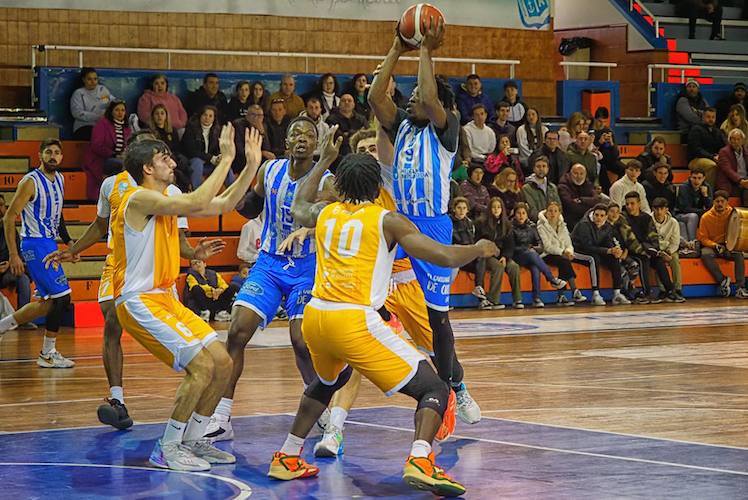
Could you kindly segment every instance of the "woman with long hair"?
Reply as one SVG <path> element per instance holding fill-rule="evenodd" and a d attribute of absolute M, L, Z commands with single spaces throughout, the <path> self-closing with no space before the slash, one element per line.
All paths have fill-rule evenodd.
<path fill-rule="evenodd" d="M 724 137 L 729 137 L 730 131 L 736 128 L 741 130 L 748 137 L 748 122 L 746 119 L 746 110 L 742 104 L 735 104 L 730 107 L 728 115 L 722 124 L 720 128 L 726 136 Z"/>
<path fill-rule="evenodd" d="M 191 171 L 191 183 L 193 191 L 200 186 L 203 180 L 203 176 L 209 174 L 221 160 L 220 145 L 219 147 L 220 126 L 217 120 L 218 109 L 213 106 L 205 105 L 201 111 L 193 116 L 189 121 L 182 139 L 182 151 L 189 160 Z M 227 186 L 234 181 L 234 173 L 230 169 L 225 182 Z"/>
<path fill-rule="evenodd" d="M 103 179 L 108 176 L 122 171 L 124 153 L 124 149 L 131 134 L 131 130 L 126 120 L 127 112 L 124 101 L 112 100 L 107 108 L 103 116 L 96 124 L 93 129 L 90 143 L 86 151 L 82 167 L 87 176 L 87 198 L 96 201 Z"/>
<path fill-rule="evenodd" d="M 369 84 L 367 75 L 363 73 L 358 73 L 352 77 L 344 93 L 347 93 L 353 96 L 355 104 L 355 111 L 370 120 L 371 116 L 371 109 L 368 103 L 368 98 Z"/>
<path fill-rule="evenodd" d="M 527 170 L 527 164 L 529 156 L 536 150 L 543 145 L 544 138 L 548 128 L 542 124 L 541 116 L 537 108 L 529 107 L 526 112 L 522 125 L 516 130 L 516 138 L 519 151 L 519 159 L 523 169 Z"/>
<path fill-rule="evenodd" d="M 559 146 L 565 153 L 570 144 L 576 142 L 576 135 L 583 131 L 586 131 L 584 127 L 586 120 L 585 115 L 581 112 L 573 112 L 567 121 L 566 125 L 559 130 Z"/>
<path fill-rule="evenodd" d="M 506 216 L 510 219 L 513 215 L 514 209 L 517 203 L 524 201 L 519 180 L 519 173 L 510 167 L 506 167 L 494 178 L 493 182 L 488 188 L 489 196 L 493 197 L 497 197 L 501 199 L 506 211 Z"/>
<path fill-rule="evenodd" d="M 248 107 L 253 104 L 250 100 L 250 96 L 252 92 L 250 82 L 246 81 L 241 81 L 236 84 L 234 94 L 225 107 L 225 117 L 227 121 L 232 122 L 237 119 L 242 118 L 246 116 Z"/>
<path fill-rule="evenodd" d="M 186 125 L 188 118 L 187 114 L 180 99 L 175 94 L 168 92 L 169 84 L 166 75 L 162 74 L 156 74 L 151 79 L 150 88 L 145 90 L 138 101 L 137 110 L 137 114 L 140 122 L 148 127 L 152 127 L 151 118 L 151 113 L 154 107 L 159 104 L 165 106 L 169 114 L 171 125 L 177 129 L 183 129 Z"/>
<path fill-rule="evenodd" d="M 263 83 L 259 80 L 251 83 L 250 88 L 250 93 L 247 99 L 247 107 L 254 104 L 258 105 L 262 108 L 264 113 L 268 115 L 270 108 L 270 96 L 267 92 Z"/>
<path fill-rule="evenodd" d="M 186 157 L 180 153 L 181 147 L 177 131 L 171 125 L 167 108 L 161 104 L 157 104 L 151 112 L 150 123 L 152 124 L 151 129 L 156 137 L 168 145 L 172 156 L 178 166 L 175 169 L 175 183 L 181 190 L 185 191 L 189 189 L 191 169 L 188 161 Z"/>
<path fill-rule="evenodd" d="M 311 91 L 303 95 L 304 101 L 307 102 L 311 97 L 315 97 L 319 99 L 322 105 L 322 119 L 326 120 L 328 116 L 333 109 L 337 108 L 340 100 L 340 88 L 337 79 L 333 73 L 326 73 L 321 75 L 314 87 Z"/>

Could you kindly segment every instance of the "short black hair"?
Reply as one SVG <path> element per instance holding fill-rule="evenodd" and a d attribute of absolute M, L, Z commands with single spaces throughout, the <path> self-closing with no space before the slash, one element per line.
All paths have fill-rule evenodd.
<path fill-rule="evenodd" d="M 216 73 L 212 73 L 206 73 L 203 79 L 203 83 L 206 84 L 208 79 L 213 77 L 219 79 L 219 77 Z"/>
<path fill-rule="evenodd" d="M 497 103 L 495 107 L 496 111 L 498 111 L 502 108 L 510 108 L 511 110 L 511 104 L 503 100 L 498 102 Z"/>
<path fill-rule="evenodd" d="M 454 91 L 448 81 L 444 76 L 440 75 L 436 75 L 435 78 L 437 86 L 437 92 L 439 101 L 440 101 L 445 109 L 450 110 L 452 109 L 455 103 L 455 96 Z"/>
<path fill-rule="evenodd" d="M 250 82 L 246 80 L 242 80 L 237 83 L 235 87 L 235 90 L 238 94 L 238 92 L 243 85 L 247 85 L 250 86 L 250 93 L 252 89 L 250 85 Z"/>
<path fill-rule="evenodd" d="M 88 74 L 93 73 L 97 73 L 96 69 L 92 67 L 82 67 L 80 71 L 80 78 L 82 82 Z"/>
<path fill-rule="evenodd" d="M 472 73 L 473 74 L 470 74 L 466 77 L 466 81 L 473 80 L 479 80 L 480 82 L 480 78 L 478 74 Z"/>
<path fill-rule="evenodd" d="M 318 136 L 318 132 L 316 124 L 312 119 L 305 115 L 299 115 L 290 121 L 286 130 L 286 137 L 294 124 L 300 122 L 307 122 L 314 128 L 316 136 Z"/>
<path fill-rule="evenodd" d="M 62 143 L 59 139 L 55 138 L 45 138 L 47 139 L 42 140 L 40 144 L 39 151 L 41 153 L 48 147 L 54 145 L 58 146 L 62 151 Z"/>
<path fill-rule="evenodd" d="M 704 113 L 709 112 L 714 112 L 716 115 L 717 111 L 716 108 L 711 106 L 704 108 Z"/>
<path fill-rule="evenodd" d="M 639 201 L 641 201 L 641 199 L 640 194 L 636 191 L 630 191 L 626 193 L 624 198 L 627 199 L 635 199 Z"/>
<path fill-rule="evenodd" d="M 604 205 L 606 204 L 598 203 L 592 207 L 592 213 L 596 212 L 597 211 L 603 211 L 607 213 L 607 210 L 611 207 Z"/>
<path fill-rule="evenodd" d="M 729 200 L 729 194 L 727 191 L 723 190 L 720 189 L 715 192 L 713 196 L 713 200 L 719 197 L 726 199 L 724 200 Z"/>
<path fill-rule="evenodd" d="M 144 177 L 143 167 L 152 162 L 155 154 L 165 154 L 170 155 L 170 151 L 167 145 L 163 141 L 152 139 L 147 139 L 130 144 L 125 151 L 124 167 L 133 178 L 137 184 L 141 184 Z"/>
<path fill-rule="evenodd" d="M 477 103 L 471 107 L 471 115 L 478 109 L 483 109 L 486 113 L 488 112 L 484 104 L 482 103 Z"/>
<path fill-rule="evenodd" d="M 133 143 L 138 142 L 145 140 L 159 140 L 156 136 L 154 131 L 150 129 L 144 128 L 132 133 L 126 142 L 128 146 Z"/>
<path fill-rule="evenodd" d="M 545 133 L 544 135 L 544 139 L 547 139 L 548 135 L 551 134 L 556 134 L 557 136 L 559 135 L 559 131 L 557 130 L 548 129 Z"/>
<path fill-rule="evenodd" d="M 364 153 L 351 153 L 343 158 L 337 169 L 335 179 L 335 187 L 345 201 L 354 203 L 371 202 L 378 196 L 382 181 L 379 163 L 372 155 Z"/>
<path fill-rule="evenodd" d="M 652 204 L 652 208 L 668 208 L 668 204 L 667 199 L 666 199 L 662 197 L 658 197 L 653 200 Z"/>

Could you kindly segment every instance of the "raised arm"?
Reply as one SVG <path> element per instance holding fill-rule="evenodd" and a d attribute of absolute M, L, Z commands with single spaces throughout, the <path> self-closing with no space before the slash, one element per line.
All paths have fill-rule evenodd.
<path fill-rule="evenodd" d="M 439 100 L 436 82 L 433 70 L 432 58 L 431 53 L 443 44 L 444 36 L 444 22 L 442 17 L 435 22 L 432 16 L 429 21 L 429 25 L 422 41 L 419 56 L 418 85 L 418 91 L 420 95 L 420 99 L 423 105 L 431 123 L 438 129 L 444 129 L 446 126 L 447 118 L 446 111 Z"/>
<path fill-rule="evenodd" d="M 31 199 L 34 195 L 35 189 L 33 181 L 27 178 L 19 184 L 18 188 L 3 218 L 4 230 L 5 237 L 9 252 L 9 258 L 10 268 L 14 275 L 21 275 L 24 271 L 24 265 L 19 255 L 19 251 L 16 238 L 16 219 L 20 214 L 23 208 Z"/>
<path fill-rule="evenodd" d="M 374 73 L 374 78 L 369 90 L 368 99 L 369 104 L 379 122 L 387 129 L 391 128 L 396 116 L 397 108 L 391 97 L 387 95 L 387 89 L 395 66 L 400 56 L 405 52 L 411 49 L 404 44 L 397 34 L 394 39 L 393 44 L 385 58 Z"/>

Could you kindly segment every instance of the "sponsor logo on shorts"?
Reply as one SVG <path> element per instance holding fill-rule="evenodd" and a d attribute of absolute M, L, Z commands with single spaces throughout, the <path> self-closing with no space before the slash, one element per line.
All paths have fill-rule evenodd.
<path fill-rule="evenodd" d="M 68 281 L 65 275 L 60 276 L 56 277 L 55 282 L 58 285 L 67 285 L 68 283 Z"/>
<path fill-rule="evenodd" d="M 299 295 L 297 299 L 297 305 L 305 305 L 310 301 L 311 297 L 312 290 L 310 289 L 306 289 L 308 290 L 303 290 Z"/>
<path fill-rule="evenodd" d="M 22 258 L 27 262 L 32 261 L 36 259 L 34 250 L 29 249 L 31 250 L 26 250 L 22 252 Z"/>
<path fill-rule="evenodd" d="M 240 292 L 252 296 L 260 296 L 264 295 L 264 290 L 261 285 L 255 282 L 249 281 L 245 281 Z"/>

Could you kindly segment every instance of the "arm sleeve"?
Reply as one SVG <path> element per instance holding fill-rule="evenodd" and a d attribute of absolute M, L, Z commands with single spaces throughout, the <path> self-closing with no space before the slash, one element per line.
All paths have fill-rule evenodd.
<path fill-rule="evenodd" d="M 445 147 L 448 151 L 453 152 L 457 151 L 460 127 L 459 121 L 456 115 L 452 111 L 446 110 L 446 127 L 442 130 L 437 130 L 437 135 L 443 147 Z"/>
<path fill-rule="evenodd" d="M 68 231 L 65 222 L 64 217 L 61 213 L 58 229 L 61 240 L 65 243 L 69 245 L 72 240 Z"/>
<path fill-rule="evenodd" d="M 392 124 L 391 128 L 385 129 L 391 141 L 394 145 L 397 132 L 401 124 L 407 117 L 407 113 L 403 109 L 397 108 L 395 117 Z M 333 125 L 329 119 L 328 120 L 328 124 Z"/>

